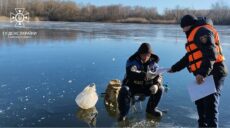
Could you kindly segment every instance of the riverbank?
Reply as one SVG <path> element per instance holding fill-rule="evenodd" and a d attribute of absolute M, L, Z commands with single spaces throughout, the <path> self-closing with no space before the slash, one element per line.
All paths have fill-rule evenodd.
<path fill-rule="evenodd" d="M 153 24 L 177 24 L 177 21 L 175 20 L 152 20 L 154 19 L 150 20 L 149 20 L 145 18 L 141 18 L 138 17 L 134 18 L 129 18 L 117 20 L 114 22 L 123 23 L 138 23 Z"/>
<path fill-rule="evenodd" d="M 148 24 L 177 24 L 176 20 L 153 20 L 155 19 L 149 20 L 145 18 L 137 17 L 132 17 L 130 18 L 120 19 L 116 20 L 112 20 L 98 21 L 80 21 L 82 20 L 70 21 L 73 22 L 99 22 L 114 23 L 133 23 Z M 48 17 L 39 17 L 35 16 L 37 17 L 30 17 L 30 21 L 51 21 L 53 20 L 49 20 Z M 10 17 L 2 16 L 0 16 L 0 22 L 5 22 L 10 21 Z M 57 22 L 59 21 L 54 21 Z"/>
<path fill-rule="evenodd" d="M 35 16 L 37 17 L 30 17 L 30 19 L 28 20 L 33 21 L 49 21 L 48 18 L 44 17 L 39 17 Z M 10 17 L 2 16 L 0 16 L 0 22 L 5 22 L 10 21 Z"/>
<path fill-rule="evenodd" d="M 9 21 L 11 19 L 8 17 L 4 16 L 0 16 L 0 21 L 2 22 Z"/>

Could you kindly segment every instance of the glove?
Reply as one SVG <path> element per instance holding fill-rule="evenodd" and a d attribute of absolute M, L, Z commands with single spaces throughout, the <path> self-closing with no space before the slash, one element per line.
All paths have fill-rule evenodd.
<path fill-rule="evenodd" d="M 154 79 L 157 75 L 157 73 L 156 73 L 158 66 L 157 68 L 157 64 L 156 67 L 154 64 L 154 71 L 151 70 L 149 66 L 148 65 L 147 72 L 147 77 L 146 75 L 147 79 L 147 80 Z"/>
<path fill-rule="evenodd" d="M 141 71 L 137 69 L 137 67 L 136 66 L 132 66 L 131 69 L 132 72 L 141 73 Z"/>
<path fill-rule="evenodd" d="M 156 94 L 158 90 L 158 86 L 156 85 L 152 85 L 150 88 L 151 94 Z"/>
<path fill-rule="evenodd" d="M 159 78 L 157 80 L 158 83 L 162 85 L 163 83 L 163 79 L 162 75 L 159 75 Z"/>
<path fill-rule="evenodd" d="M 174 73 L 171 67 L 167 72 L 170 73 Z"/>
<path fill-rule="evenodd" d="M 154 79 L 157 75 L 157 74 L 151 71 L 148 71 L 147 74 L 147 80 Z"/>

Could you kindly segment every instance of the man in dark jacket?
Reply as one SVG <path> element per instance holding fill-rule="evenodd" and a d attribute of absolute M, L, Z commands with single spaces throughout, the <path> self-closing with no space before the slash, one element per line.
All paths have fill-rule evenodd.
<path fill-rule="evenodd" d="M 227 75 L 227 71 L 226 67 L 224 63 L 224 56 L 222 52 L 221 46 L 218 33 L 215 29 L 211 20 L 204 17 L 198 18 L 192 15 L 185 15 L 181 20 L 181 26 L 186 35 L 188 41 L 187 42 L 185 47 L 187 52 L 182 59 L 172 66 L 170 72 L 176 72 L 181 70 L 187 67 L 189 72 L 193 73 L 196 78 L 197 83 L 200 84 L 204 82 L 207 76 L 213 75 L 214 81 L 216 88 L 217 92 L 195 101 L 199 117 L 198 121 L 199 127 L 218 127 L 218 110 L 219 100 L 221 89 L 224 83 L 224 80 Z"/>
<path fill-rule="evenodd" d="M 154 116 L 161 117 L 163 113 L 156 108 L 161 98 L 163 91 L 162 81 L 162 77 L 159 75 L 155 73 L 157 68 L 158 68 L 157 64 L 159 60 L 158 56 L 153 54 L 151 48 L 150 44 L 146 43 L 143 43 L 135 54 L 131 56 L 128 60 L 126 64 L 126 75 L 124 81 L 123 79 L 123 84 L 118 96 L 118 100 L 120 115 L 118 119 L 120 121 L 125 120 L 126 116 L 127 115 L 130 108 L 130 104 L 132 97 L 137 94 L 143 94 L 146 96 L 150 96 L 149 100 L 147 104 L 146 112 L 151 114 Z"/>

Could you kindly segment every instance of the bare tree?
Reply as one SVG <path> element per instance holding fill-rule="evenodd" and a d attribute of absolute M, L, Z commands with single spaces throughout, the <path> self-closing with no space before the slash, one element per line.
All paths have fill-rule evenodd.
<path fill-rule="evenodd" d="M 156 21 L 160 23 L 169 21 L 172 23 L 179 23 L 181 17 L 186 14 L 193 14 L 197 16 L 206 16 L 213 19 L 215 24 L 230 24 L 230 8 L 224 3 L 220 1 L 212 5 L 211 9 L 205 10 L 200 10 L 188 8 L 181 8 L 179 5 L 172 9 L 165 9 L 164 14 L 160 15 L 155 7 L 149 8 L 138 6 L 133 7 L 129 6 L 124 6 L 119 4 L 117 5 L 101 6 L 97 6 L 89 4 L 84 5 L 80 5 L 70 0 L 0 0 L 0 15 L 5 16 L 9 16 L 10 12 L 17 8 L 25 8 L 29 12 L 31 17 L 43 17 L 46 19 L 53 21 L 103 21 L 118 22 L 126 19 L 130 20 L 131 19 L 138 19 L 149 22 L 152 21 Z"/>

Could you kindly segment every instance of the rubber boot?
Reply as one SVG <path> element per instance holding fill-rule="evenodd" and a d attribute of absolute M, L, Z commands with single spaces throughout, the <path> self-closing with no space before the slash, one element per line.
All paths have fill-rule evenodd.
<path fill-rule="evenodd" d="M 129 90 L 129 87 L 125 86 L 123 86 L 120 91 L 118 97 L 118 106 L 120 113 L 118 119 L 118 121 L 124 121 L 126 119 L 126 115 L 128 114 L 130 107 L 131 98 Z"/>
<path fill-rule="evenodd" d="M 160 117 L 162 116 L 162 112 L 156 108 L 160 100 L 163 93 L 163 88 L 159 88 L 156 94 L 154 96 L 152 93 L 152 96 L 151 94 L 147 104 L 146 111 L 147 113 L 151 114 L 151 115 L 156 117 Z"/>

